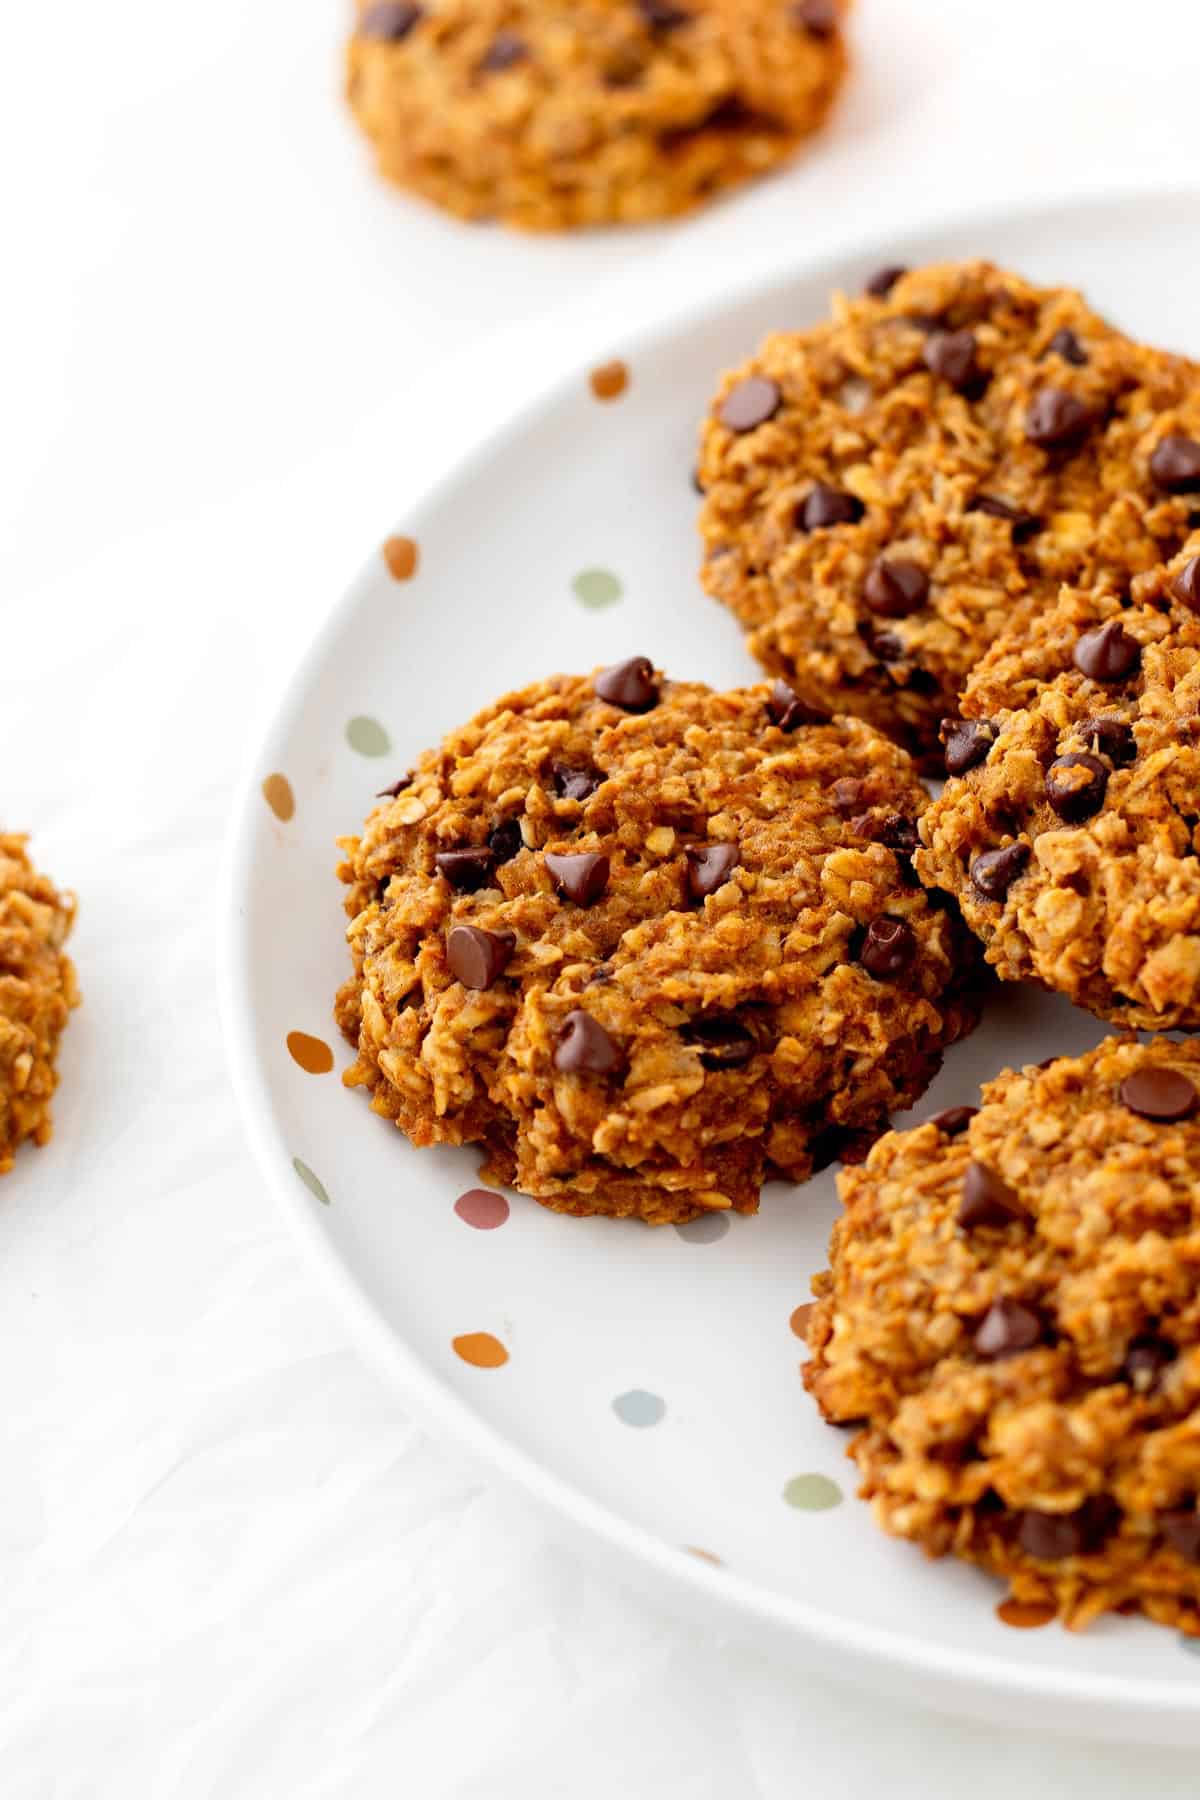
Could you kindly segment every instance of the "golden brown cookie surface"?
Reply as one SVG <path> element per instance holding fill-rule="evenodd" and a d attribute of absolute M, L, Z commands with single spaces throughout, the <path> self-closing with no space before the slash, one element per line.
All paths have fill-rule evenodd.
<path fill-rule="evenodd" d="M 432 0 L 422 5 L 361 0 L 349 50 L 348 95 L 384 175 L 465 219 L 497 218 L 523 229 L 544 230 L 654 219 L 686 211 L 721 189 L 760 174 L 791 155 L 800 139 L 821 124 L 845 70 L 841 0 L 586 0 Z"/>
<path fill-rule="evenodd" d="M 702 434 L 704 586 L 737 614 L 762 665 L 792 682 L 808 704 L 863 716 L 932 764 L 941 717 L 954 714 L 968 675 L 1000 631 L 1050 604 L 1063 580 L 1132 579 L 1178 549 L 1200 492 L 1183 455 L 1155 454 L 1162 442 L 1200 438 L 1200 370 L 1183 359 L 1136 344 L 1108 325 L 1070 290 L 1038 287 L 984 262 L 937 266 L 874 284 L 886 291 L 837 301 L 831 323 L 771 336 L 749 362 L 725 378 Z"/>
<path fill-rule="evenodd" d="M 79 997 L 73 967 L 63 948 L 75 916 L 74 898 L 60 893 L 29 861 L 23 836 L 0 833 L 0 1174 L 11 1170 L 16 1149 L 26 1139 L 43 1146 L 52 1133 L 51 1102 L 58 1081 L 55 1063 L 59 1037 Z"/>
<path fill-rule="evenodd" d="M 1073 1627 L 1115 1608 L 1139 1608 L 1155 1620 L 1200 1633 L 1200 1045 L 1111 1039 L 1083 1057 L 1003 1074 L 984 1088 L 982 1110 L 881 1138 L 862 1167 L 840 1177 L 844 1212 L 833 1232 L 830 1273 L 816 1279 L 805 1380 L 829 1420 L 863 1423 L 850 1448 L 878 1523 L 937 1555 L 955 1553 L 1007 1578 L 1019 1603 L 1051 1603 Z"/>
<path fill-rule="evenodd" d="M 925 847 L 915 859 L 924 880 L 954 894 L 1003 978 L 1037 980 L 1105 1018 L 1137 1028 L 1200 1028 L 1200 532 L 1169 562 L 1122 585 L 1107 581 L 1092 589 L 1065 588 L 1056 603 L 996 642 L 974 675 L 963 704 L 967 718 L 947 730 L 947 762 L 953 776 L 921 822 Z"/>
<path fill-rule="evenodd" d="M 342 847 L 354 974 L 338 995 L 337 1019 L 359 1054 L 347 1082 L 371 1089 L 373 1106 L 417 1143 L 485 1143 L 490 1173 L 562 1211 L 634 1214 L 655 1222 L 682 1221 L 705 1209 L 754 1211 L 762 1178 L 773 1170 L 797 1180 L 923 1092 L 947 1045 L 974 1023 L 977 950 L 954 913 L 927 897 L 906 866 L 925 795 L 904 753 L 856 721 L 809 725 L 792 700 L 765 687 L 719 694 L 697 684 L 668 682 L 640 658 L 594 677 L 557 677 L 508 696 L 446 739 Z"/>

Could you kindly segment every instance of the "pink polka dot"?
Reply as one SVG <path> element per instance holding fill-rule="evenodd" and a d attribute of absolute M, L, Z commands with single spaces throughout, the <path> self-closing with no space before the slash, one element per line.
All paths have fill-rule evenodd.
<path fill-rule="evenodd" d="M 490 1230 L 498 1228 L 508 1219 L 510 1211 L 509 1203 L 504 1195 L 487 1189 L 472 1189 L 462 1194 L 454 1203 L 454 1211 L 468 1225 L 479 1230 Z"/>

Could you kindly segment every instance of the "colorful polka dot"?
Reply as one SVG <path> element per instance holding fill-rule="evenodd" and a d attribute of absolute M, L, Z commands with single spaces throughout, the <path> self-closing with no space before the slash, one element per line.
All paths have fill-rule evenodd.
<path fill-rule="evenodd" d="M 462 1194 L 454 1203 L 454 1211 L 466 1224 L 478 1230 L 489 1231 L 497 1228 L 506 1222 L 510 1214 L 509 1202 L 504 1195 L 488 1189 L 472 1189 Z"/>
<path fill-rule="evenodd" d="M 398 582 L 412 580 L 419 566 L 419 548 L 416 541 L 406 536 L 391 536 L 383 544 L 383 556 L 390 574 Z"/>
<path fill-rule="evenodd" d="M 324 1040 L 300 1031 L 291 1031 L 287 1037 L 287 1048 L 294 1061 L 307 1073 L 316 1075 L 329 1073 L 334 1067 L 333 1051 Z"/>
<path fill-rule="evenodd" d="M 572 579 L 572 589 L 579 601 L 590 609 L 601 609 L 611 605 L 620 599 L 623 590 L 620 580 L 611 571 L 595 568 L 582 571 Z"/>
<path fill-rule="evenodd" d="M 474 1332 L 455 1337 L 452 1341 L 452 1348 L 461 1359 L 472 1366 L 485 1369 L 499 1368 L 509 1360 L 509 1352 L 496 1336 L 486 1332 Z"/>
<path fill-rule="evenodd" d="M 391 748 L 389 736 L 383 726 L 375 719 L 364 716 L 356 716 L 347 723 L 345 734 L 350 747 L 360 754 L 369 757 L 378 757 L 388 754 Z"/>
<path fill-rule="evenodd" d="M 790 1315 L 790 1328 L 795 1335 L 803 1340 L 806 1336 L 808 1323 L 814 1309 L 814 1303 L 805 1303 L 796 1307 Z"/>
<path fill-rule="evenodd" d="M 725 1236 L 731 1227 L 728 1215 L 723 1213 L 706 1213 L 692 1220 L 674 1227 L 678 1236 L 688 1243 L 705 1244 L 717 1241 Z"/>
<path fill-rule="evenodd" d="M 289 822 L 295 814 L 295 801 L 292 787 L 286 776 L 277 772 L 269 775 L 263 780 L 261 790 L 272 813 L 282 822 Z"/>
<path fill-rule="evenodd" d="M 621 360 L 615 359 L 593 369 L 589 377 L 589 383 L 594 397 L 603 402 L 610 402 L 620 397 L 629 388 L 630 376 L 628 366 Z"/>
<path fill-rule="evenodd" d="M 651 1427 L 659 1423 L 665 1415 L 667 1405 L 661 1397 L 645 1390 L 634 1389 L 617 1396 L 612 1402 L 612 1408 L 617 1417 L 626 1425 L 639 1429 Z"/>
<path fill-rule="evenodd" d="M 842 1503 L 843 1495 L 837 1483 L 822 1474 L 806 1473 L 789 1478 L 783 1489 L 783 1498 L 788 1505 L 800 1510 L 811 1511 L 822 1511 L 831 1509 Z"/>
<path fill-rule="evenodd" d="M 996 1606 L 996 1614 L 999 1620 L 1006 1625 L 1018 1629 L 1038 1629 L 1050 1623 L 1057 1617 L 1055 1607 L 1046 1603 L 1024 1602 L 1009 1598 Z"/>
<path fill-rule="evenodd" d="M 293 1157 L 293 1168 L 305 1185 L 318 1201 L 327 1206 L 331 1204 L 330 1197 L 324 1185 L 312 1170 L 299 1157 Z"/>

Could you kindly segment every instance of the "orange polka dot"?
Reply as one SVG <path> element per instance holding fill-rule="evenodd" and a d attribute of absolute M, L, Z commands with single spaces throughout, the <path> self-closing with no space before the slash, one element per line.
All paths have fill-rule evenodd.
<path fill-rule="evenodd" d="M 796 1336 L 802 1339 L 806 1337 L 808 1323 L 814 1309 L 814 1303 L 806 1303 L 798 1306 L 794 1309 L 790 1317 L 790 1323 L 791 1329 Z"/>
<path fill-rule="evenodd" d="M 509 1353 L 503 1344 L 492 1334 L 485 1332 L 476 1332 L 457 1337 L 452 1340 L 452 1346 L 458 1356 L 470 1365 L 481 1368 L 497 1368 L 509 1361 Z"/>
<path fill-rule="evenodd" d="M 405 536 L 394 536 L 387 539 L 383 546 L 383 555 L 390 573 L 396 581 L 409 581 L 416 574 L 419 562 L 419 547 L 415 540 Z"/>
<path fill-rule="evenodd" d="M 591 390 L 596 399 L 605 402 L 610 402 L 620 397 L 627 389 L 630 379 L 628 367 L 623 361 L 615 360 L 592 369 L 589 379 Z"/>
<path fill-rule="evenodd" d="M 689 1545 L 684 1547 L 691 1555 L 718 1567 L 723 1566 L 722 1559 L 714 1553 L 706 1549 L 696 1546 Z"/>
<path fill-rule="evenodd" d="M 996 1607 L 997 1617 L 1006 1625 L 1019 1629 L 1036 1629 L 1051 1623 L 1057 1615 L 1055 1607 L 1046 1603 L 1022 1602 L 1009 1598 Z"/>
<path fill-rule="evenodd" d="M 316 1075 L 328 1073 L 333 1069 L 334 1059 L 332 1050 L 324 1040 L 299 1031 L 291 1031 L 287 1037 L 287 1047 L 294 1061 L 308 1073 Z"/>
<path fill-rule="evenodd" d="M 272 812 L 282 822 L 289 822 L 295 813 L 295 801 L 292 787 L 286 776 L 276 772 L 267 776 L 262 783 L 261 790 Z"/>

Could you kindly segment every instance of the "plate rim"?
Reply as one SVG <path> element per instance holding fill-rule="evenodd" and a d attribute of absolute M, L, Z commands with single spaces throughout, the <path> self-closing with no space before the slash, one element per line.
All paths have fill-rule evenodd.
<path fill-rule="evenodd" d="M 1012 1718 L 1065 1729 L 1082 1722 L 1108 1736 L 1129 1738 L 1169 1724 L 1184 1730 L 1183 1742 L 1200 1740 L 1200 1682 L 1029 1667 L 990 1652 L 955 1651 L 889 1627 L 857 1623 L 690 1554 L 615 1511 L 511 1441 L 402 1339 L 335 1252 L 293 1170 L 285 1139 L 274 1120 L 270 1086 L 256 1053 L 243 906 L 262 809 L 261 782 L 288 714 L 319 670 L 327 649 L 378 579 L 378 544 L 469 482 L 513 435 L 528 433 L 584 379 L 589 368 L 613 356 L 635 363 L 738 306 L 819 276 L 821 269 L 851 258 L 882 258 L 932 234 L 978 235 L 1082 212 L 1106 215 L 1126 205 L 1200 206 L 1200 185 L 1137 183 L 1118 188 L 1090 187 L 1032 202 L 1009 199 L 980 210 L 908 218 L 886 239 L 877 228 L 828 237 L 809 254 L 763 259 L 731 281 L 714 281 L 682 305 L 660 296 L 622 312 L 623 326 L 596 331 L 592 307 L 522 400 L 494 415 L 464 455 L 446 458 L 407 498 L 403 518 L 389 525 L 263 703 L 234 795 L 218 869 L 217 988 L 224 1047 L 238 1110 L 256 1163 L 284 1220 L 368 1359 L 397 1386 L 420 1419 L 568 1526 L 578 1547 L 601 1548 L 626 1569 L 653 1573 L 661 1594 L 679 1609 L 703 1608 L 743 1631 L 764 1628 L 812 1662 L 823 1653 L 837 1656 L 840 1674 L 867 1667 L 889 1687 L 984 1716 L 1008 1706 Z M 625 301 L 630 291 L 652 290 L 663 260 L 656 256 L 634 281 L 608 284 Z M 501 334 L 505 341 L 531 337 L 538 320 Z M 940 1684 L 936 1696 L 923 1691 L 930 1677 Z M 1074 1711 L 1068 1720 L 1054 1712 L 1064 1704 Z"/>

